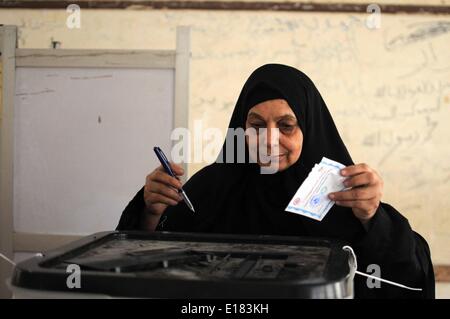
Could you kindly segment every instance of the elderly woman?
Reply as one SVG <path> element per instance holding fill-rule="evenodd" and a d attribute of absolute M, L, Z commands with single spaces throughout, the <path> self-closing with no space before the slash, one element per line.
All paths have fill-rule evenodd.
<path fill-rule="evenodd" d="M 268 137 L 262 140 L 246 138 L 244 163 L 237 161 L 238 143 L 234 143 L 234 154 L 227 154 L 226 140 L 218 161 L 197 172 L 183 187 L 195 207 L 195 213 L 191 212 L 175 189 L 181 188 L 181 181 L 166 174 L 160 166 L 147 176 L 146 183 L 124 210 L 117 230 L 154 230 L 217 233 L 286 235 L 324 237 L 339 239 L 349 243 L 354 249 L 358 258 L 359 270 L 363 271 L 371 264 L 379 264 L 383 278 L 414 287 L 421 287 L 422 291 L 411 291 L 382 283 L 380 288 L 370 288 L 363 277 L 355 277 L 355 296 L 362 298 L 434 298 L 434 277 L 428 245 L 423 238 L 412 230 L 406 218 L 390 205 L 381 202 L 383 182 L 378 173 L 367 164 L 354 164 L 337 130 L 326 104 L 312 81 L 302 72 L 292 67 L 276 64 L 267 64 L 255 70 L 246 82 L 237 101 L 229 126 L 239 132 L 251 128 L 269 135 L 272 129 L 278 129 L 277 140 Z M 322 156 L 346 165 L 340 175 L 347 177 L 345 181 L 346 190 L 327 195 L 336 203 L 321 222 L 285 211 L 286 206 L 315 164 L 320 162 Z M 274 174 L 262 174 L 260 169 L 266 165 L 252 150 L 265 147 L 269 160 L 277 164 Z M 170 164 L 177 175 L 183 175 L 181 167 L 175 164 Z"/>

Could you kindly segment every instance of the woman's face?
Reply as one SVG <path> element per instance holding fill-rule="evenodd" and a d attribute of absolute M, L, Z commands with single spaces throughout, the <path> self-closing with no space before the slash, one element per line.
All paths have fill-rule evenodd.
<path fill-rule="evenodd" d="M 278 162 L 278 171 L 284 170 L 291 166 L 299 159 L 302 149 L 303 135 L 294 113 L 287 102 L 282 99 L 275 99 L 266 101 L 256 105 L 249 110 L 246 121 L 246 129 L 253 128 L 259 132 L 258 135 L 263 134 L 267 135 L 256 139 L 246 138 L 249 148 L 254 150 L 260 147 L 259 142 L 261 140 L 266 149 L 264 150 L 271 160 Z M 279 129 L 279 138 L 277 142 L 271 135 L 275 133 L 271 129 Z M 262 162 L 259 157 L 256 160 L 260 166 L 268 165 L 266 160 Z M 249 155 L 252 156 L 252 151 Z"/>

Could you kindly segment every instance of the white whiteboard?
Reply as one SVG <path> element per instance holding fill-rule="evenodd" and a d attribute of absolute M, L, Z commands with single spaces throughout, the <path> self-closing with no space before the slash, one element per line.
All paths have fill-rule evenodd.
<path fill-rule="evenodd" d="M 144 185 L 146 175 L 159 164 L 153 152 L 153 146 L 158 145 L 169 152 L 171 143 L 170 135 L 173 125 L 174 105 L 175 69 L 43 68 L 19 67 L 16 72 L 14 123 L 14 228 L 15 232 L 82 235 L 115 228 L 122 211 L 138 189 Z"/>

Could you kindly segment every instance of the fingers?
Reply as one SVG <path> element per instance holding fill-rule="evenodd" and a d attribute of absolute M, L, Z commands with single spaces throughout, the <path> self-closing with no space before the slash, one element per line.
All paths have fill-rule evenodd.
<path fill-rule="evenodd" d="M 177 203 L 182 200 L 182 198 L 180 194 L 173 188 L 163 184 L 159 183 L 151 183 L 143 190 L 148 193 L 149 193 L 149 196 L 152 196 L 151 192 L 152 193 L 158 194 L 167 197 L 167 198 L 177 202 Z"/>
<path fill-rule="evenodd" d="M 155 204 L 176 205 L 182 200 L 182 198 L 178 191 L 182 186 L 181 182 L 177 178 L 173 177 L 166 173 L 161 165 L 146 177 L 146 183 L 144 189 L 144 199 L 148 208 L 155 207 L 154 203 Z M 184 170 L 178 164 L 171 163 L 171 167 L 174 173 L 179 176 L 184 174 Z"/>
<path fill-rule="evenodd" d="M 180 176 L 184 174 L 184 169 L 179 165 L 172 162 L 169 163 L 172 170 L 177 176 Z M 166 173 L 161 164 L 156 170 Z"/>
<path fill-rule="evenodd" d="M 369 200 L 377 197 L 381 199 L 382 183 L 381 179 L 375 171 L 371 169 L 365 164 L 359 164 L 357 165 L 350 166 L 347 168 L 351 169 L 346 173 L 351 176 L 347 178 L 344 182 L 344 187 L 350 187 L 351 189 L 339 192 L 331 193 L 329 194 L 329 198 L 336 201 L 361 200 Z M 358 171 L 360 173 L 353 174 Z M 361 173 L 360 170 L 365 170 Z"/>
<path fill-rule="evenodd" d="M 365 172 L 372 171 L 372 170 L 368 165 L 364 163 L 360 163 L 360 164 L 351 165 L 346 167 L 340 171 L 341 175 L 344 176 L 350 176 L 358 174 Z"/>
<path fill-rule="evenodd" d="M 365 172 L 350 177 L 348 178 L 344 181 L 344 185 L 347 187 L 356 187 L 368 185 L 374 185 L 377 181 L 378 180 L 377 176 L 375 172 Z"/>
<path fill-rule="evenodd" d="M 369 186 L 367 187 L 359 187 L 353 188 L 349 190 L 339 192 L 331 193 L 329 194 L 329 198 L 337 202 L 338 201 L 350 201 L 365 200 L 369 200 L 377 197 L 377 193 L 378 189 L 376 186 Z"/>
<path fill-rule="evenodd" d="M 151 182 L 155 182 L 165 184 L 165 185 L 173 187 L 177 189 L 181 189 L 182 185 L 180 181 L 166 173 L 165 171 L 158 168 L 157 170 L 156 170 L 151 174 L 147 176 L 147 179 L 146 184 L 150 184 Z"/>
<path fill-rule="evenodd" d="M 165 196 L 161 194 L 157 193 L 150 193 L 145 199 L 147 205 L 150 206 L 154 204 L 160 203 L 173 206 L 177 205 L 179 201 L 173 199 Z"/>
<path fill-rule="evenodd" d="M 170 165 L 174 173 L 178 176 L 180 176 L 184 174 L 184 170 L 180 165 L 170 162 Z"/>
<path fill-rule="evenodd" d="M 328 195 L 331 200 L 334 200 L 337 205 L 352 208 L 353 213 L 358 219 L 366 221 L 373 217 L 380 203 L 383 187 L 383 181 L 377 172 L 364 163 L 347 166 L 340 171 L 341 175 L 349 177 L 343 182 L 345 187 L 350 189 L 344 191 L 332 193 Z"/>

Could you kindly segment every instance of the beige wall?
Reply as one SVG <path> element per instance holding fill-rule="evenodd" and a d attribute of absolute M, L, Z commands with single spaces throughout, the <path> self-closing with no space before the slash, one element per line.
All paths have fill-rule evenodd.
<path fill-rule="evenodd" d="M 379 171 L 385 181 L 384 200 L 397 208 L 408 218 L 415 229 L 426 237 L 431 246 L 434 262 L 442 264 L 450 264 L 450 214 L 450 165 L 444 160 L 450 158 L 450 82 L 448 56 L 450 49 L 449 33 L 428 36 L 412 43 L 393 46 L 388 41 L 410 33 L 415 23 L 450 22 L 450 16 L 424 15 L 382 15 L 382 29 L 370 30 L 365 25 L 366 14 L 343 14 L 223 11 L 81 10 L 81 29 L 68 29 L 65 24 L 68 14 L 63 10 L 9 10 L 0 10 L 0 23 L 19 26 L 18 47 L 23 48 L 49 48 L 52 39 L 62 42 L 62 48 L 161 49 L 174 48 L 176 25 L 192 25 L 191 103 L 190 128 L 194 128 L 194 121 L 201 119 L 204 127 L 217 127 L 225 129 L 242 85 L 252 70 L 265 63 L 274 62 L 289 64 L 304 70 L 316 83 L 331 111 L 355 162 L 366 162 Z M 190 175 L 202 167 L 205 163 L 189 165 Z M 426 4 L 442 4 L 442 1 L 431 1 Z M 397 3 L 412 3 L 405 0 Z M 384 4 L 391 1 L 377 1 Z"/>

